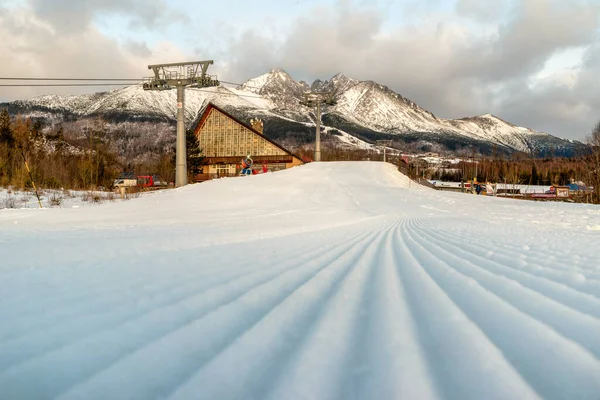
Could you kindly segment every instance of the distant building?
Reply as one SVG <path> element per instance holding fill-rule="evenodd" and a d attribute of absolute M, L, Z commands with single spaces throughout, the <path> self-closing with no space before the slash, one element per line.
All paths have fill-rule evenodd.
<path fill-rule="evenodd" d="M 122 172 L 117 179 L 114 180 L 113 185 L 116 187 L 134 187 L 137 185 L 138 181 L 137 182 L 137 177 L 134 172 Z"/>
<path fill-rule="evenodd" d="M 555 186 L 556 197 L 561 198 L 568 198 L 570 193 L 569 192 L 569 186 Z"/>
<path fill-rule="evenodd" d="M 262 134 L 264 125 L 260 119 L 251 119 L 251 125 L 247 125 L 215 105 L 209 103 L 199 120 L 193 132 L 198 140 L 204 158 L 202 173 L 196 176 L 196 181 L 202 181 L 220 177 L 235 176 L 241 172 L 241 160 L 249 155 L 254 162 L 253 169 L 262 171 L 264 165 L 271 171 L 282 170 L 303 164 L 302 160 L 275 142 L 266 137 Z"/>
<path fill-rule="evenodd" d="M 574 194 L 581 193 L 586 193 L 590 192 L 590 188 L 587 186 L 582 182 L 576 182 L 565 185 L 569 187 L 569 189 L 570 193 Z"/>

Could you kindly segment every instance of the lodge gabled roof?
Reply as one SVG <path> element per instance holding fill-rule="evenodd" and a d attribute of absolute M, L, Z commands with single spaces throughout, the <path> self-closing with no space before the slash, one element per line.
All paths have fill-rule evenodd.
<path fill-rule="evenodd" d="M 304 163 L 301 157 L 298 156 L 274 141 L 270 139 L 256 130 L 251 126 L 241 121 L 226 111 L 210 102 L 209 102 L 205 108 L 204 111 L 198 121 L 195 125 L 193 129 L 194 135 L 198 136 L 199 131 L 204 124 L 210 113 L 211 109 L 215 109 L 229 118 L 233 120 L 237 123 L 243 126 L 252 132 L 268 142 Z"/>

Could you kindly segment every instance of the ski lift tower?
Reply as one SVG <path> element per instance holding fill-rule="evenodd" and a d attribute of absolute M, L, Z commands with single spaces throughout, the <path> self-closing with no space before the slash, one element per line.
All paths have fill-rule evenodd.
<path fill-rule="evenodd" d="M 392 144 L 392 140 L 376 140 L 376 144 L 383 147 L 383 162 L 386 162 L 386 148 Z"/>
<path fill-rule="evenodd" d="M 314 161 L 321 161 L 320 138 L 321 116 L 321 105 L 334 105 L 337 103 L 334 97 L 334 92 L 308 92 L 304 94 L 304 100 L 299 103 L 312 108 L 316 107 L 316 131 L 315 154 Z"/>
<path fill-rule="evenodd" d="M 214 63 L 212 59 L 207 61 L 198 61 L 177 63 L 150 65 L 147 67 L 153 71 L 154 76 L 146 79 L 143 84 L 143 90 L 170 90 L 175 88 L 177 91 L 177 133 L 176 156 L 176 187 L 187 185 L 187 157 L 185 124 L 184 109 L 185 111 L 184 94 L 184 87 L 195 87 L 200 88 L 205 87 L 218 86 L 219 82 L 216 77 L 212 77 L 206 74 L 209 65 Z"/>

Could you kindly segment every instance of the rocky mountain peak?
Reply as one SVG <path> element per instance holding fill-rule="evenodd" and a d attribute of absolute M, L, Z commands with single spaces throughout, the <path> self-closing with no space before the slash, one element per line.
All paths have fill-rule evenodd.
<path fill-rule="evenodd" d="M 280 68 L 273 68 L 268 72 L 255 78 L 249 80 L 242 84 L 238 89 L 244 90 L 259 94 L 264 94 L 272 91 L 278 89 L 289 87 L 295 88 L 300 86 L 305 87 L 305 83 L 296 82 L 286 71 Z"/>
<path fill-rule="evenodd" d="M 286 71 L 282 68 L 278 67 L 276 67 L 269 70 L 269 74 L 280 74 L 289 76 Z"/>
<path fill-rule="evenodd" d="M 341 93 L 349 89 L 353 86 L 359 83 L 359 81 L 352 79 L 341 73 L 335 75 L 329 80 L 323 81 L 316 79 L 311 86 L 311 90 L 316 91 L 332 91 L 337 93 Z"/>
<path fill-rule="evenodd" d="M 414 142 L 416 137 L 423 141 L 439 142 L 442 136 L 442 147 L 451 142 L 462 146 L 466 143 L 490 143 L 508 149 L 538 152 L 547 148 L 574 148 L 570 143 L 555 137 L 513 125 L 491 114 L 459 119 L 436 118 L 433 114 L 387 87 L 373 81 L 358 81 L 340 73 L 325 81 L 316 80 L 309 86 L 305 81 L 296 81 L 282 68 L 274 68 L 264 74 L 249 80 L 235 89 L 224 87 L 205 89 L 186 89 L 186 119 L 191 122 L 209 101 L 229 111 L 244 118 L 260 115 L 277 121 L 288 129 L 290 124 L 312 124 L 314 120 L 314 111 L 300 104 L 308 90 L 321 91 L 335 91 L 338 104 L 324 109 L 324 123 L 348 135 L 374 140 L 379 135 L 396 135 L 400 142 L 406 137 Z M 40 116 L 63 115 L 69 118 L 102 115 L 123 120 L 174 120 L 176 113 L 175 91 L 156 92 L 144 90 L 138 85 L 106 92 L 80 96 L 44 96 L 29 100 L 7 104 L 12 113 L 23 113 Z"/>
<path fill-rule="evenodd" d="M 308 85 L 304 82 L 297 82 L 284 70 L 280 68 L 272 68 L 269 72 L 258 77 L 247 81 L 237 89 L 251 92 L 267 98 L 274 104 L 276 108 L 296 110 L 300 107 L 299 103 L 305 91 L 309 90 Z"/>
<path fill-rule="evenodd" d="M 316 79 L 312 84 L 310 87 L 310 90 L 313 91 L 319 91 L 319 92 L 324 90 L 324 87 L 327 83 L 327 81 L 323 81 L 319 79 Z"/>
<path fill-rule="evenodd" d="M 475 120 L 485 120 L 489 122 L 501 125 L 505 125 L 511 127 L 516 127 L 515 125 L 497 116 L 490 113 L 489 113 L 475 117 L 472 118 Z"/>
<path fill-rule="evenodd" d="M 332 82 L 337 85 L 344 85 L 342 86 L 349 85 L 353 85 L 358 83 L 360 81 L 351 78 L 342 73 L 338 73 L 331 78 L 331 82 Z"/>

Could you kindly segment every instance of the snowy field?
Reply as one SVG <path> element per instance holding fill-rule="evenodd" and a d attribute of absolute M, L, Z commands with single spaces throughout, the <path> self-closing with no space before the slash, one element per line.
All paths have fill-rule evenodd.
<path fill-rule="evenodd" d="M 97 205 L 107 202 L 118 202 L 122 201 L 119 193 L 108 191 L 83 191 L 71 190 L 49 189 L 37 190 L 40 197 L 39 202 L 34 190 L 23 191 L 0 187 L 0 212 L 7 209 L 38 208 L 41 201 L 43 208 L 77 208 L 82 206 Z M 125 200 L 139 197 L 141 195 L 149 195 L 150 191 L 141 193 L 127 193 Z"/>
<path fill-rule="evenodd" d="M 344 163 L 315 163 L 276 173 L 217 180 L 126 201 L 92 207 L 0 210 L 0 399 L 600 399 L 600 206 L 533 202 L 434 191 L 416 186 L 387 163 Z"/>

